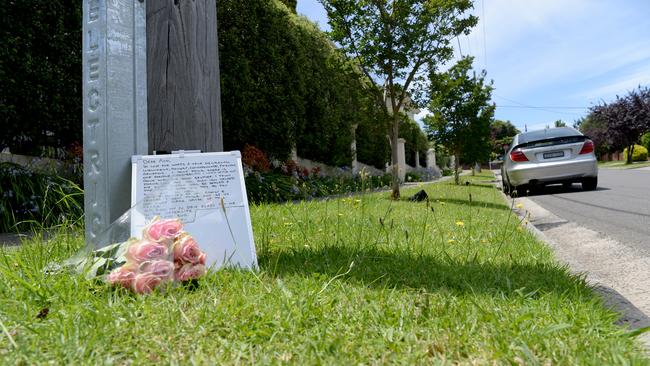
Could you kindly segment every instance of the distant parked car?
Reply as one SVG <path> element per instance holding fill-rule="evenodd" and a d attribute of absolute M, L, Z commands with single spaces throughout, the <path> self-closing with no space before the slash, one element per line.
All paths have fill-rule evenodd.
<path fill-rule="evenodd" d="M 528 189 L 537 189 L 549 184 L 561 183 L 568 186 L 575 182 L 581 183 L 584 190 L 594 190 L 597 186 L 597 177 L 598 173 L 597 160 L 594 153 L 594 143 L 580 132 L 570 127 L 560 127 L 522 133 L 515 136 L 512 143 L 507 150 L 501 170 L 502 176 L 503 190 L 507 193 L 516 192 L 520 196 L 524 195 Z"/>

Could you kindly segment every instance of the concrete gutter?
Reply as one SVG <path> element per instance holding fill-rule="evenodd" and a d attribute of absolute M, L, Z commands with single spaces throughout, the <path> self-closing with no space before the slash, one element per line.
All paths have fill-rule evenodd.
<path fill-rule="evenodd" d="M 586 276 L 586 280 L 603 299 L 606 306 L 620 314 L 617 324 L 636 330 L 650 326 L 650 258 L 631 247 L 617 241 L 603 234 L 568 221 L 548 211 L 527 197 L 513 199 L 503 194 L 504 198 L 514 207 L 519 205 L 524 206 L 514 210 L 528 230 L 551 247 L 554 251 L 558 260 L 568 265 L 572 272 Z M 645 332 L 637 338 L 646 348 L 646 352 L 650 357 L 650 332 Z M 501 181 L 500 172 L 495 172 L 497 176 L 497 185 L 500 189 Z"/>

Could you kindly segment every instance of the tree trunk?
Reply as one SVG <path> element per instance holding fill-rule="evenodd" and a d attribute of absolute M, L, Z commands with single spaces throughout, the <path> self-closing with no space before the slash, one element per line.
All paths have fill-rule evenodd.
<path fill-rule="evenodd" d="M 391 175 L 392 173 L 391 182 L 391 187 L 392 189 L 391 198 L 397 201 L 400 197 L 399 165 L 398 158 L 398 140 L 399 136 L 398 132 L 399 124 L 399 116 L 397 113 L 393 113 L 393 124 L 391 130 L 391 137 L 390 135 L 391 143 Z"/>
<path fill-rule="evenodd" d="M 178 150 L 200 150 L 204 152 L 223 151 L 221 115 L 216 4 L 211 0 L 159 0 L 147 2 L 147 70 L 149 150 L 167 151 Z"/>
<path fill-rule="evenodd" d="M 455 159 L 454 166 L 454 176 L 455 184 L 458 185 L 460 184 L 459 173 L 459 168 L 458 170 L 459 164 L 459 153 L 455 153 L 454 155 Z"/>
<path fill-rule="evenodd" d="M 626 164 L 632 164 L 632 161 L 634 149 L 634 144 L 628 146 L 627 151 L 628 152 L 627 155 Z"/>

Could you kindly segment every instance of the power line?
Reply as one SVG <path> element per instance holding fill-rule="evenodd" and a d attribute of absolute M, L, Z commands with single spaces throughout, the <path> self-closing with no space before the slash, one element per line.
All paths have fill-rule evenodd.
<path fill-rule="evenodd" d="M 589 109 L 590 107 L 565 106 L 534 106 L 512 105 L 497 105 L 498 107 L 505 108 L 519 108 L 540 109 L 546 109 L 544 108 L 553 109 L 580 109 L 584 110 L 585 109 Z"/>
<path fill-rule="evenodd" d="M 541 110 L 552 113 L 570 115 L 574 116 L 580 112 L 575 112 L 559 111 L 555 109 L 565 109 L 565 107 L 550 107 L 554 109 L 551 109 L 546 106 L 533 106 L 522 103 L 496 94 L 494 96 L 518 105 L 516 106 L 499 106 L 497 103 L 497 107 L 525 108 Z M 588 107 L 578 107 L 581 109 L 588 109 Z M 578 109 L 575 107 L 571 107 L 571 109 Z"/>
<path fill-rule="evenodd" d="M 484 67 L 486 71 L 487 69 L 487 48 L 486 43 L 487 45 L 486 38 L 486 27 L 485 4 L 485 0 L 482 0 L 482 6 L 483 24 L 482 22 L 483 27 L 484 43 Z"/>

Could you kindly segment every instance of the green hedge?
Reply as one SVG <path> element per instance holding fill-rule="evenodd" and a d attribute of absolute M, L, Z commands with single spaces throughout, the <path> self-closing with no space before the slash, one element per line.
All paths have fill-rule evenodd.
<path fill-rule="evenodd" d="M 219 21 L 218 25 L 220 49 L 224 143 L 226 149 L 239 149 L 246 144 L 255 145 L 273 157 L 284 161 L 289 155 L 292 145 L 296 145 L 299 156 L 337 166 L 349 165 L 351 160 L 350 144 L 352 140 L 351 126 L 358 123 L 357 148 L 359 160 L 381 167 L 387 162 L 389 148 L 384 125 L 386 117 L 368 88 L 375 87 L 364 79 L 353 63 L 332 46 L 326 35 L 307 19 L 294 14 L 277 0 L 222 0 L 217 2 Z"/>
<path fill-rule="evenodd" d="M 82 139 L 81 64 L 81 2 L 74 0 L 21 0 L 5 2 L 0 7 L 0 101 L 0 150 L 5 146 L 9 146 L 13 152 L 31 155 L 43 155 L 43 147 L 67 148 Z"/>
<path fill-rule="evenodd" d="M 242 149 L 247 143 L 257 146 L 275 158 L 283 160 L 288 156 L 292 146 L 296 146 L 300 156 L 335 166 L 349 165 L 351 159 L 350 144 L 352 138 L 351 125 L 357 124 L 357 156 L 360 161 L 382 168 L 391 156 L 387 137 L 387 115 L 372 90 L 377 87 L 363 76 L 356 65 L 339 51 L 316 25 L 305 18 L 294 14 L 295 1 L 283 1 L 289 8 L 277 0 L 219 0 L 217 6 L 221 73 L 224 145 L 226 149 Z M 37 0 L 14 1 L 0 8 L 0 32 L 2 43 L 0 50 L 0 120 L 4 121 L 0 134 L 0 147 L 9 146 L 13 152 L 42 156 L 65 156 L 63 150 L 82 140 L 81 51 L 81 2 L 69 0 L 35 1 Z M 407 138 L 407 152 L 410 161 L 418 143 L 411 134 Z"/>

